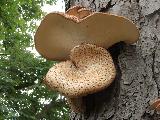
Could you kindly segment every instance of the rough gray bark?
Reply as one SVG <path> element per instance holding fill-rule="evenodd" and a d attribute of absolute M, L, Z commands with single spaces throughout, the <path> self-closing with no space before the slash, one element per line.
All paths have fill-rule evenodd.
<path fill-rule="evenodd" d="M 70 117 L 73 120 L 156 120 L 160 119 L 160 115 L 154 111 L 149 109 L 149 102 L 159 97 L 160 97 L 160 0 L 68 0 L 66 5 L 66 9 L 74 5 L 81 5 L 96 11 L 108 12 L 127 17 L 136 23 L 139 28 L 140 32 L 140 40 L 136 44 L 132 45 L 119 44 L 114 46 L 110 49 L 111 52 L 116 65 L 117 65 L 117 76 L 114 83 L 110 87 L 105 90 L 95 94 L 85 97 L 87 109 L 86 113 L 82 114 L 78 114 L 71 112 Z"/>

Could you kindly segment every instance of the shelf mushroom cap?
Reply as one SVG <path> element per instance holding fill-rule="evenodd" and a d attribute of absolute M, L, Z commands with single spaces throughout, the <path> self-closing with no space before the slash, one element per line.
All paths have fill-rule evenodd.
<path fill-rule="evenodd" d="M 70 58 L 71 59 L 66 61 L 58 63 L 51 68 L 50 69 L 47 74 L 44 83 L 52 89 L 58 91 L 62 94 L 68 97 L 73 98 L 84 96 L 100 91 L 104 89 L 110 85 L 114 79 L 116 74 L 116 70 L 112 59 L 109 53 L 104 48 L 89 44 L 85 44 L 74 47 L 71 51 Z"/>
<path fill-rule="evenodd" d="M 35 37 L 35 47 L 38 52 L 44 57 L 47 59 L 54 60 L 64 60 L 68 59 L 68 56 L 70 51 L 73 47 L 81 44 L 82 43 L 86 43 L 93 44 L 106 48 L 106 49 L 118 42 L 123 41 L 126 43 L 131 44 L 137 41 L 139 37 L 139 33 L 137 28 L 135 24 L 134 24 L 129 20 L 123 17 L 105 13 L 101 13 L 95 12 L 82 19 L 79 19 L 79 18 L 75 16 L 62 13 L 51 13 L 47 15 L 46 16 L 42 21 L 36 32 Z"/>

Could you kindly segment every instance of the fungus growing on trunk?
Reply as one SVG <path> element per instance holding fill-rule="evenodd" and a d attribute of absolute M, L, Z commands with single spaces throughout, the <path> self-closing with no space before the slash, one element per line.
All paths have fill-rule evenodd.
<path fill-rule="evenodd" d="M 80 112 L 84 111 L 85 106 L 83 104 L 82 97 L 99 91 L 104 89 L 110 85 L 113 81 L 115 77 L 116 73 L 115 67 L 112 59 L 107 49 L 117 42 L 123 41 L 129 44 L 136 42 L 139 38 L 139 34 L 138 30 L 135 25 L 129 20 L 123 17 L 105 13 L 101 13 L 97 12 L 92 13 L 91 11 L 87 10 L 83 7 L 76 6 L 68 10 L 66 14 L 62 13 L 51 13 L 47 15 L 41 23 L 36 32 L 35 37 L 35 46 L 38 52 L 47 59 L 52 60 L 57 60 L 61 61 L 61 62 L 52 67 L 48 72 L 44 81 L 47 86 L 54 90 L 57 90 L 67 98 L 69 103 L 72 110 L 76 112 Z"/>
<path fill-rule="evenodd" d="M 69 97 L 72 98 L 84 96 L 97 92 L 107 87 L 111 84 L 115 77 L 116 72 L 113 61 L 110 55 L 104 48 L 89 44 L 85 44 L 83 45 L 75 46 L 71 51 L 69 60 L 62 62 L 53 66 L 48 72 L 45 79 L 46 81 L 45 83 L 51 88 L 58 91 L 64 95 Z"/>

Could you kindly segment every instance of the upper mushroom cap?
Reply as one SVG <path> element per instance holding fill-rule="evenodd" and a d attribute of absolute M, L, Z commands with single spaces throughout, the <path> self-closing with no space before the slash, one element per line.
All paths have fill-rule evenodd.
<path fill-rule="evenodd" d="M 127 43 L 133 43 L 137 41 L 139 37 L 139 33 L 137 28 L 135 24 L 134 24 L 129 20 L 123 17 L 109 14 L 105 13 L 101 13 L 95 12 L 82 19 L 80 19 L 77 17 L 72 15 L 60 13 L 51 13 L 46 16 L 42 21 L 36 32 L 35 37 L 35 46 L 38 52 L 43 56 L 48 59 L 53 60 L 66 60 L 68 55 L 70 51 L 74 46 L 79 45 L 82 43 L 86 43 L 93 44 L 106 48 L 108 48 L 114 44 L 118 42 L 123 41 Z"/>
<path fill-rule="evenodd" d="M 72 98 L 76 97 L 85 96 L 85 95 L 94 93 L 99 91 L 102 90 L 110 85 L 114 79 L 116 74 L 116 72 L 114 64 L 110 55 L 105 49 L 100 47 L 96 47 L 95 45 L 85 44 L 84 45 L 80 45 L 75 47 L 71 50 L 70 59 L 70 60 L 63 62 L 61 62 L 52 67 L 48 72 L 45 79 L 45 84 L 54 90 L 56 90 L 65 95 Z"/>

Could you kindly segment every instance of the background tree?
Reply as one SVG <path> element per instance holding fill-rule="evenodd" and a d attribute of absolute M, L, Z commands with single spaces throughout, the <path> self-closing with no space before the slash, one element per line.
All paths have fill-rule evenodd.
<path fill-rule="evenodd" d="M 35 57 L 35 55 L 26 49 L 29 47 L 33 47 L 33 32 L 35 32 L 36 26 L 36 21 L 42 18 L 44 14 L 41 9 L 42 4 L 54 4 L 56 0 L 0 0 L 0 120 L 7 119 L 32 120 L 30 119 L 40 119 L 44 118 L 48 120 L 54 119 L 55 120 L 63 120 L 67 119 L 68 114 L 67 113 L 67 109 L 64 103 L 64 98 L 55 92 L 49 91 L 46 87 L 41 84 L 43 77 L 51 66 L 55 63 L 51 62 L 45 60 L 40 57 Z"/>
<path fill-rule="evenodd" d="M 66 0 L 66 9 L 74 5 L 80 5 L 96 11 L 106 12 L 124 16 L 132 20 L 139 27 L 140 33 L 140 40 L 135 44 L 131 45 L 127 45 L 120 43 L 116 45 L 109 49 L 111 53 L 117 67 L 117 76 L 114 82 L 110 87 L 105 90 L 95 94 L 85 97 L 87 109 L 86 113 L 82 114 L 71 113 L 70 118 L 74 120 L 76 119 L 85 120 L 160 120 L 160 115 L 154 111 L 149 109 L 149 102 L 159 97 L 160 97 L 160 1 L 154 0 Z M 121 30 L 121 28 L 118 29 Z"/>

